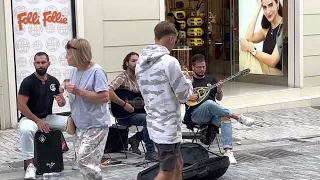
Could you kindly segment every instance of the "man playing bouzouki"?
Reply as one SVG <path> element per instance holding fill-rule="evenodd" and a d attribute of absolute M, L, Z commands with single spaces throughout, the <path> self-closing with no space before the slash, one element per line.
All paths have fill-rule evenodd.
<path fill-rule="evenodd" d="M 124 58 L 122 67 L 125 71 L 119 74 L 110 84 L 109 88 L 110 100 L 115 103 L 124 108 L 127 112 L 134 113 L 134 107 L 129 103 L 119 98 L 115 92 L 119 88 L 125 89 L 137 93 L 140 91 L 135 77 L 135 67 L 138 60 L 139 56 L 136 52 L 131 52 Z M 118 123 L 121 125 L 129 126 L 134 125 L 139 126 L 143 126 L 143 130 L 141 132 L 137 132 L 136 134 L 129 138 L 129 143 L 131 146 L 133 152 L 140 155 L 141 151 L 138 149 L 140 141 L 143 140 L 145 143 L 147 151 L 145 157 L 146 160 L 155 161 L 158 159 L 155 150 L 154 143 L 149 137 L 146 122 L 146 113 L 139 113 L 127 118 L 121 119 L 117 119 Z"/>
<path fill-rule="evenodd" d="M 211 123 L 221 128 L 221 135 L 223 146 L 225 153 L 224 155 L 229 157 L 230 163 L 236 164 L 236 160 L 231 152 L 232 148 L 232 129 L 230 117 L 245 125 L 250 126 L 253 124 L 254 120 L 250 118 L 243 115 L 239 115 L 231 112 L 231 110 L 223 107 L 218 104 L 215 100 L 221 101 L 223 97 L 222 84 L 220 80 L 220 84 L 216 88 L 212 89 L 207 100 L 195 108 L 191 107 L 187 110 L 186 114 L 187 118 L 189 116 L 194 123 L 198 124 Z M 206 66 L 205 57 L 200 54 L 196 54 L 191 58 L 192 64 L 192 70 L 194 71 L 193 80 L 193 87 L 205 87 L 209 85 L 209 84 L 213 85 L 218 83 L 215 77 L 205 75 L 206 71 Z M 192 101 L 196 101 L 198 97 L 194 93 L 190 99 Z"/>

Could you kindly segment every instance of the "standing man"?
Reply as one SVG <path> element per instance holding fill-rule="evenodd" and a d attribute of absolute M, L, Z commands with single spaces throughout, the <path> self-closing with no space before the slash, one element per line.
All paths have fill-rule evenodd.
<path fill-rule="evenodd" d="M 127 111 L 131 113 L 135 111 L 131 104 L 128 103 L 119 98 L 114 91 L 118 89 L 118 88 L 122 88 L 136 93 L 140 92 L 139 87 L 136 80 L 135 71 L 136 64 L 138 60 L 139 56 L 136 52 L 131 52 L 124 58 L 122 67 L 124 71 L 117 76 L 111 83 L 109 86 L 110 91 L 109 92 L 111 101 L 123 107 Z M 122 119 L 117 119 L 118 123 L 122 125 L 126 125 L 133 126 L 131 125 L 139 126 L 143 126 L 142 132 L 137 132 L 136 134 L 129 138 L 129 143 L 131 146 L 133 152 L 140 155 L 142 153 L 139 149 L 139 144 L 142 139 L 145 143 L 147 152 L 145 156 L 146 160 L 154 161 L 158 160 L 153 141 L 149 137 L 146 121 L 146 113 L 140 113 L 132 116 L 128 118 Z"/>
<path fill-rule="evenodd" d="M 180 104 L 185 102 L 191 97 L 193 88 L 191 80 L 186 78 L 182 72 L 178 60 L 170 55 L 170 52 L 175 45 L 178 33 L 173 24 L 167 21 L 158 23 L 154 29 L 155 39 L 155 45 L 151 45 L 146 47 L 139 59 L 136 69 L 137 80 L 145 103 L 145 108 L 147 112 L 147 125 L 150 138 L 154 141 L 157 146 L 160 164 L 160 170 L 155 180 L 182 180 L 182 175 L 183 161 L 180 150 L 180 144 L 182 140 L 181 125 Z"/>
<path fill-rule="evenodd" d="M 25 179 L 35 179 L 36 168 L 33 164 L 34 152 L 34 139 L 35 133 L 39 130 L 48 134 L 51 128 L 53 128 L 61 131 L 65 131 L 68 117 L 64 116 L 53 115 L 52 112 L 53 100 L 55 99 L 60 107 L 64 106 L 66 102 L 60 90 L 60 83 L 56 78 L 48 74 L 47 75 L 47 70 L 50 65 L 49 58 L 47 54 L 43 52 L 38 52 L 34 58 L 34 65 L 36 72 L 25 78 L 20 85 L 17 101 L 18 110 L 21 112 L 21 116 L 19 124 L 20 136 L 20 143 L 22 151 L 23 160 L 26 160 L 27 164 L 27 168 L 25 174 Z"/>

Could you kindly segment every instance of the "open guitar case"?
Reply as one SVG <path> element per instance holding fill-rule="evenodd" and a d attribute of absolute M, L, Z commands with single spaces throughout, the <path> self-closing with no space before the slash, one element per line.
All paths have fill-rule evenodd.
<path fill-rule="evenodd" d="M 204 147 L 197 143 L 181 143 L 181 151 L 184 163 L 183 171 L 183 175 L 182 180 L 209 180 L 216 179 L 224 175 L 228 168 L 230 164 L 228 156 L 221 156 L 217 154 L 209 152 L 216 155 L 216 157 L 209 158 L 209 153 Z M 157 175 L 159 171 L 159 163 L 158 163 L 138 173 L 137 180 L 153 180 Z"/>

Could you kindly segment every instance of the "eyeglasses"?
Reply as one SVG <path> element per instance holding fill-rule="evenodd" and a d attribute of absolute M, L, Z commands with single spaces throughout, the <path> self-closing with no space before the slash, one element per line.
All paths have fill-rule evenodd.
<path fill-rule="evenodd" d="M 68 41 L 66 45 L 66 48 L 69 49 L 73 49 L 77 50 L 77 48 L 73 47 L 70 43 L 70 41 Z"/>
<path fill-rule="evenodd" d="M 207 67 L 205 66 L 197 66 L 194 68 L 199 69 L 205 69 Z"/>

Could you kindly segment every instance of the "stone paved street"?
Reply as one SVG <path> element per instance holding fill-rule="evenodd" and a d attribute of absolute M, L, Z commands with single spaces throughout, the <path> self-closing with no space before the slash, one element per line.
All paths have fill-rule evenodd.
<path fill-rule="evenodd" d="M 320 145 L 320 110 L 309 107 L 307 108 L 298 108 L 282 110 L 251 113 L 247 115 L 256 119 L 255 125 L 251 127 L 247 127 L 234 121 L 233 123 L 234 143 L 234 153 L 239 164 L 230 166 L 228 170 L 220 180 L 239 179 L 320 179 L 319 167 L 320 163 L 320 155 L 319 151 Z M 11 180 L 12 179 L 22 179 L 23 175 L 22 163 L 20 159 L 19 152 L 18 135 L 17 130 L 7 130 L 5 131 L 0 131 L 0 172 L 3 179 Z M 145 168 L 142 167 L 136 167 L 127 163 L 141 161 L 144 156 L 138 157 L 130 154 L 128 159 L 121 159 L 122 154 L 109 154 L 113 157 L 128 164 L 114 165 L 102 168 L 104 179 L 112 179 L 117 180 L 123 179 L 130 180 L 136 179 L 138 173 Z M 66 163 L 65 168 L 66 170 L 58 176 L 50 179 L 82 179 L 79 172 L 70 170 L 70 166 L 73 156 L 71 138 L 67 134 L 66 137 L 70 151 L 64 154 L 64 159 Z M 211 147 L 211 151 L 218 151 L 217 145 Z M 189 131 L 185 128 L 184 131 Z M 42 180 L 42 177 L 37 178 Z"/>

